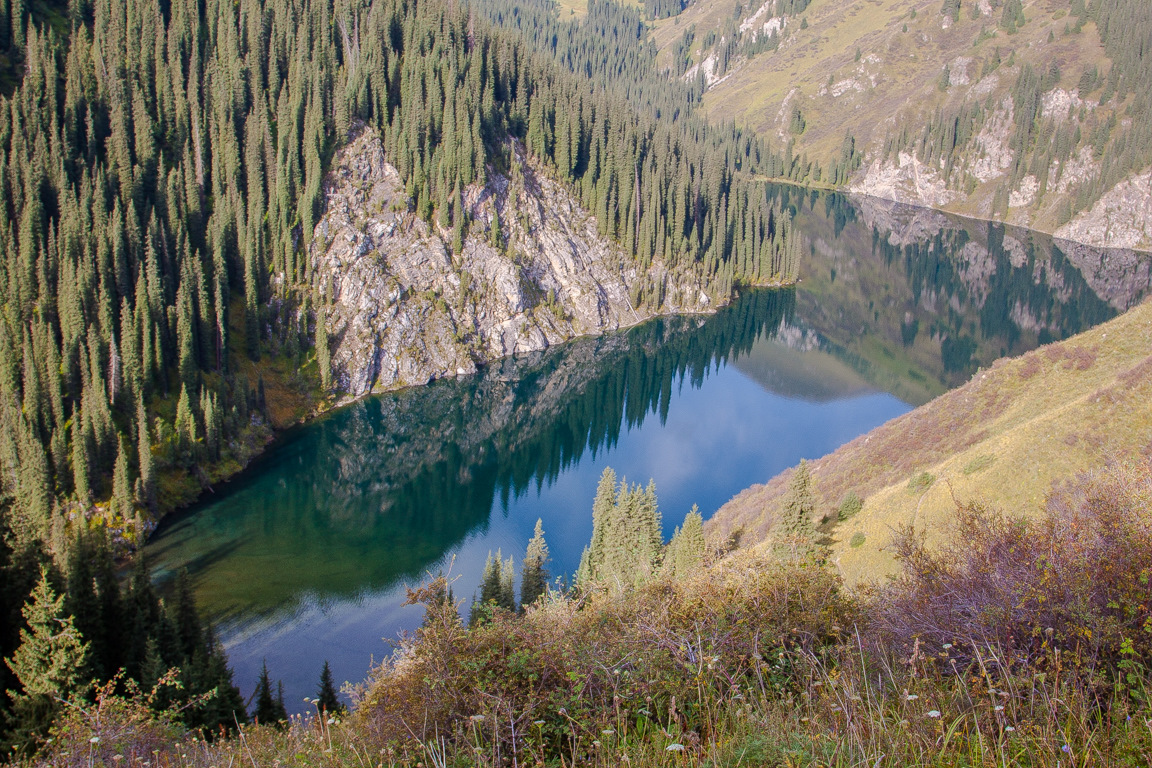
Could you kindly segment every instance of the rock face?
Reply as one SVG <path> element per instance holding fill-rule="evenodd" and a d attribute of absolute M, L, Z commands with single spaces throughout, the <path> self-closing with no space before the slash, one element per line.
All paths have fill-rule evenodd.
<path fill-rule="evenodd" d="M 853 193 L 915 205 L 930 207 L 944 207 L 960 196 L 949 189 L 936 168 L 922 163 L 914 156 L 905 152 L 900 152 L 896 161 L 885 164 L 878 160 L 873 162 L 850 188 Z"/>
<path fill-rule="evenodd" d="M 595 221 L 562 186 L 545 176 L 515 143 L 511 148 L 512 178 L 490 171 L 486 186 L 471 185 L 462 195 L 470 224 L 461 253 L 452 253 L 450 232 L 409 212 L 409 200 L 397 170 L 387 162 L 377 133 L 363 127 L 337 154 L 325 186 L 327 211 L 314 230 L 311 259 L 331 341 L 333 378 L 341 391 L 353 397 L 475 371 L 478 364 L 516 353 L 539 350 L 566 339 L 632 325 L 656 313 L 655 308 L 633 306 L 629 290 L 638 285 L 662 285 L 660 312 L 711 312 L 717 304 L 693 278 L 675 278 L 658 262 L 642 272 L 614 244 L 599 235 Z M 493 237 L 492 227 L 499 224 L 500 237 Z"/>
<path fill-rule="evenodd" d="M 1152 168 L 1124 180 L 1105 193 L 1093 206 L 1053 232 L 1052 225 L 1060 205 L 1100 174 L 1100 162 L 1094 158 L 1090 147 L 1083 147 L 1063 164 L 1053 161 L 1045 182 L 1050 195 L 1042 199 L 1041 182 L 1032 174 L 1025 175 L 1007 195 L 1006 223 L 1052 232 L 1058 239 L 1095 247 L 1150 251 L 1152 247 Z M 916 206 L 925 206 L 985 218 L 993 215 L 993 198 L 981 185 L 1005 182 L 1015 158 L 1010 143 L 1013 126 L 1012 100 L 1005 99 L 993 110 L 975 140 L 978 151 L 964 169 L 977 184 L 969 195 L 956 188 L 956 173 L 949 184 L 938 164 L 924 163 L 908 152 L 898 152 L 896 159 L 875 159 L 856 174 L 847 188 L 854 194 L 885 199 Z M 1044 94 L 1042 114 L 1058 122 L 1083 104 L 1076 94 L 1058 89 Z"/>
<path fill-rule="evenodd" d="M 1121 182 L 1104 195 L 1091 210 L 1084 212 L 1056 231 L 1057 237 L 1089 244 L 1104 242 L 1119 247 L 1152 250 L 1152 169 L 1139 175 Z"/>

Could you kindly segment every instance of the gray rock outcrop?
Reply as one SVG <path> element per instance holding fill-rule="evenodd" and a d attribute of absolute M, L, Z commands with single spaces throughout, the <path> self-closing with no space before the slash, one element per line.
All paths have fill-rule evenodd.
<path fill-rule="evenodd" d="M 693 275 L 675 277 L 658 262 L 642 271 L 597 230 L 596 223 L 563 186 L 543 174 L 517 143 L 510 146 L 511 178 L 490 170 L 487 184 L 469 186 L 462 195 L 470 224 L 461 253 L 452 253 L 450 232 L 413 214 L 400 174 L 387 162 L 379 137 L 372 129 L 362 128 L 337 154 L 325 186 L 326 212 L 315 228 L 310 254 L 331 344 L 332 369 L 338 390 L 352 397 L 474 372 L 478 364 L 516 353 L 539 350 L 572 337 L 603 332 L 638 323 L 658 310 L 634 304 L 631 292 L 636 286 L 661 286 L 658 312 L 714 311 L 717 302 Z M 491 227 L 499 221 L 500 238 L 492 238 Z"/>

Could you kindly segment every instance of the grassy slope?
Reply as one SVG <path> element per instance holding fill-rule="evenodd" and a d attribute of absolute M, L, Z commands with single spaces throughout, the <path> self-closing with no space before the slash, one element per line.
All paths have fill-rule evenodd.
<path fill-rule="evenodd" d="M 824 163 L 838 155 L 845 133 L 851 133 L 870 161 L 882 152 L 886 135 L 905 124 L 917 131 L 938 107 L 947 110 L 967 99 L 983 101 L 990 95 L 996 103 L 1007 96 L 1024 62 L 1043 72 L 1055 61 L 1063 70 L 1059 87 L 1074 92 L 1081 72 L 1095 65 L 1107 72 L 1108 66 L 1095 26 L 1087 23 L 1079 34 L 1065 34 L 1068 4 L 1065 0 L 1024 0 L 1027 23 L 1011 36 L 998 27 L 1000 8 L 972 20 L 972 0 L 963 1 L 959 21 L 945 28 L 940 0 L 814 0 L 803 15 L 809 26 L 801 30 L 800 18 L 791 19 L 779 49 L 735 62 L 724 79 L 706 92 L 704 104 L 712 118 L 731 119 L 778 143 L 787 141 L 791 106 L 800 106 L 809 128 L 797 139 L 796 150 Z M 760 6 L 758 0 L 698 0 L 676 18 L 656 22 L 655 38 L 668 64 L 671 48 L 689 26 L 696 25 L 695 61 L 699 61 L 699 42 L 711 28 L 718 30 L 738 11 L 740 19 L 747 18 Z M 1050 232 L 1056 225 L 1057 195 L 1049 194 L 1041 211 L 1015 211 L 1013 221 Z M 947 208 L 963 213 L 987 216 L 992 191 L 983 189 Z M 981 66 L 999 47 L 1004 66 L 981 80 Z M 953 74 L 953 85 L 944 93 L 937 87 L 945 64 L 955 73 L 965 69 L 968 81 Z M 838 97 L 829 85 L 854 83 Z M 982 29 L 991 36 L 976 43 Z M 1006 66 L 1013 51 L 1015 64 Z"/>
<path fill-rule="evenodd" d="M 811 465 L 820 515 L 830 514 L 850 490 L 865 498 L 863 510 L 847 521 L 823 526 L 831 540 L 831 559 L 850 584 L 895 572 L 895 562 L 887 547 L 894 527 L 912 522 L 937 542 L 947 536 L 956 500 L 979 498 L 1006 509 L 1038 512 L 1052 485 L 1081 471 L 1152 451 L 1152 302 L 1145 302 L 1117 319 L 1061 343 L 1052 344 L 1018 358 L 1000 361 L 965 385 L 861 437 Z M 727 533 L 741 528 L 745 544 L 763 541 L 786 490 L 791 472 L 744 491 L 719 510 L 709 525 L 714 532 Z M 925 471 L 936 478 L 928 488 L 912 489 L 910 480 Z"/>

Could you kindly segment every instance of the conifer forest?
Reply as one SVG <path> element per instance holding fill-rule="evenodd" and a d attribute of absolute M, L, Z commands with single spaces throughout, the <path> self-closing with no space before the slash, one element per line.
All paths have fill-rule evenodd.
<path fill-rule="evenodd" d="M 1148 724 L 1148 607 L 1147 529 L 1131 522 L 1151 488 L 1146 462 L 1070 478 L 1088 465 L 1068 459 L 1068 491 L 1028 488 L 1038 522 L 1011 528 L 977 502 L 953 497 L 961 525 L 1007 562 L 1027 532 L 1061 558 L 1062 519 L 1123 518 L 1125 541 L 1098 561 L 1134 563 L 1142 588 L 1121 585 L 1071 619 L 1045 604 L 1021 619 L 1022 603 L 1050 587 L 1046 578 L 992 595 L 1013 631 L 995 636 L 1009 661 L 986 665 L 981 649 L 916 624 L 941 583 L 980 580 L 961 554 L 929 555 L 910 524 L 878 558 L 891 581 L 854 594 L 830 551 L 852 525 L 851 549 L 876 548 L 881 490 L 895 509 L 943 478 L 958 482 L 1009 461 L 985 454 L 941 474 L 936 453 L 893 481 L 908 462 L 886 455 L 846 469 L 813 455 L 755 492 L 767 500 L 739 526 L 712 507 L 684 502 L 668 542 L 655 482 L 605 468 L 587 500 L 592 533 L 575 570 L 560 567 L 561 529 L 542 511 L 525 548 L 489 550 L 478 584 L 453 580 L 427 538 L 410 553 L 429 579 L 406 592 L 424 619 L 363 682 L 340 691 L 334 665 L 318 657 L 308 732 L 268 661 L 239 681 L 188 570 L 174 567 L 157 579 L 144 547 L 170 513 L 213 495 L 293 425 L 380 390 L 341 388 L 333 361 L 352 324 L 334 325 L 332 278 L 318 267 L 341 151 L 370 130 L 398 186 L 390 210 L 438 237 L 462 307 L 475 284 L 463 266 L 466 244 L 482 243 L 512 262 L 521 295 L 529 260 L 513 248 L 495 199 L 528 169 L 561 190 L 567 213 L 588 224 L 620 278 L 619 319 L 569 334 L 598 334 L 678 311 L 689 317 L 639 330 L 615 346 L 540 358 L 504 376 L 478 374 L 472 398 L 394 401 L 387 440 L 297 494 L 300 508 L 358 496 L 381 500 L 369 523 L 389 515 L 415 527 L 436 498 L 455 508 L 429 524 L 453 543 L 486 526 L 491 511 L 554 481 L 583 458 L 601 459 L 651 412 L 664 427 L 674 394 L 743 359 L 741 384 L 808 403 L 784 384 L 834 381 L 812 401 L 875 393 L 875 427 L 957 385 L 1018 370 L 999 358 L 1027 351 L 1035 362 L 978 416 L 992 423 L 1032 377 L 1099 370 L 1121 356 L 1104 345 L 1064 354 L 1054 344 L 1138 308 L 1152 288 L 1152 270 L 1139 242 L 1120 253 L 1031 237 L 989 221 L 982 236 L 874 201 L 859 208 L 838 193 L 882 165 L 939 171 L 941 203 L 988 189 L 988 218 L 1003 221 L 1035 181 L 1035 210 L 1060 196 L 1059 226 L 1104 203 L 1136 220 L 1152 209 L 1148 172 L 1152 165 L 1152 19 L 1147 0 L 1051 0 L 1044 19 L 1098 35 L 1100 61 L 1083 71 L 1062 60 L 1017 65 L 1007 44 L 1040 14 L 1036 0 L 932 0 L 932 25 L 994 19 L 971 45 L 1007 40 L 973 67 L 1005 76 L 1005 98 L 946 99 L 956 73 L 946 61 L 914 64 L 939 73 L 938 100 L 921 123 L 886 121 L 864 146 L 849 117 L 807 111 L 817 97 L 785 96 L 771 129 L 755 128 L 713 97 L 759 57 L 797 55 L 799 32 L 865 5 L 831 0 L 766 0 L 721 7 L 718 0 L 196 0 L 0 0 L 0 703 L 0 760 L 107 765 L 201 765 L 177 748 L 189 735 L 211 765 L 229 748 L 247 764 L 315 764 L 314 739 L 331 765 L 614 765 L 636 753 L 638 765 L 704 764 L 871 765 L 882 730 L 900 727 L 929 678 L 956 703 L 997 695 L 991 680 L 1061 667 L 1059 634 L 1078 621 L 1092 637 L 1066 642 L 1075 696 L 1042 675 L 1031 695 L 1071 696 L 1083 723 L 1131 711 Z M 869 711 L 877 726 L 842 754 L 758 747 L 720 759 L 723 727 L 750 743 L 769 720 L 807 730 L 816 705 L 842 680 L 904 692 Z M 1150 446 L 1143 415 L 1122 411 L 1063 441 L 1069 455 L 1102 459 L 1111 438 Z M 1117 403 L 1150 380 L 1146 361 L 1100 377 L 1092 403 Z M 76 735 L 108 709 L 134 751 L 103 754 L 99 736 Z M 1016 733 L 999 717 L 958 721 L 936 741 Z M 959 416 L 946 427 L 908 428 L 916 450 L 930 433 L 958 455 L 991 433 L 952 446 Z M 870 62 L 860 49 L 839 58 L 820 99 Z M 920 652 L 928 650 L 982 673 L 979 694 Z M 781 455 L 807 437 L 784 428 L 755 438 Z M 798 222 L 815 220 L 819 187 L 830 225 L 811 238 Z M 478 353 L 444 375 L 462 379 L 494 361 Z M 835 136 L 804 144 L 816 119 L 835 120 Z M 772 713 L 742 732 L 755 691 Z M 1004 133 L 1007 159 L 988 159 L 995 132 Z M 1027 582 L 1039 555 L 1003 577 Z M 300 527 L 325 534 L 339 526 L 309 517 Z M 601 749 L 628 733 L 640 751 Z M 847 314 L 832 296 L 858 285 Z M 744 84 L 749 110 L 772 111 Z M 837 442 L 863 457 L 867 440 Z M 955 608 L 938 626 L 961 631 Z M 665 301 L 674 283 L 692 302 Z M 827 722 L 855 706 L 847 693 Z M 682 26 L 683 13 L 721 10 Z M 437 421 L 427 437 L 403 430 Z"/>

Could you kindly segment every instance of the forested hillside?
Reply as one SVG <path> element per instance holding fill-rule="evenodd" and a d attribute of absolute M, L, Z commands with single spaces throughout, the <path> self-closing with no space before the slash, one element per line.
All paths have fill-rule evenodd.
<path fill-rule="evenodd" d="M 725 300 L 740 285 L 792 280 L 800 254 L 788 221 L 755 174 L 769 154 L 762 143 L 730 126 L 715 128 L 690 116 L 689 92 L 644 85 L 644 95 L 617 86 L 655 55 L 635 14 L 607 4 L 568 29 L 569 45 L 549 47 L 525 30 L 499 30 L 466 4 L 401 0 L 192 1 L 5 2 L 0 13 L 0 242 L 0 509 L 5 627 L 0 657 L 9 658 L 23 645 L 21 608 L 39 579 L 44 627 L 66 620 L 91 578 L 65 586 L 84 567 L 141 543 L 159 515 L 240 468 L 280 425 L 312 412 L 327 395 L 332 340 L 316 313 L 325 299 L 308 248 L 324 209 L 325 180 L 333 155 L 362 123 L 379 133 L 387 161 L 398 170 L 407 198 L 399 203 L 458 250 L 469 235 L 502 242 L 501 223 L 470 221 L 460 199 L 492 175 L 508 173 L 515 152 L 525 152 L 585 207 L 625 259 L 642 268 L 659 261 L 665 274 L 689 275 Z M 149 617 L 133 637 L 159 643 L 154 666 L 180 664 L 163 611 L 135 592 L 128 599 Z M 122 661 L 139 681 L 144 650 L 78 670 L 70 686 L 108 678 Z M 96 624 L 74 615 L 81 638 L 118 618 L 99 612 Z M 32 685 L 2 669 L 3 689 Z M 210 641 L 197 650 L 201 663 L 220 656 Z M 89 535 L 102 541 L 100 554 L 82 548 Z M 112 595 L 111 581 L 95 579 L 97 593 Z M 662 300 L 656 290 L 645 299 L 657 313 Z"/>
<path fill-rule="evenodd" d="M 695 2 L 676 18 L 661 21 L 656 34 L 665 70 L 706 87 L 703 100 L 706 113 L 745 125 L 762 136 L 790 143 L 816 160 L 805 182 L 848 186 L 866 193 L 1034 227 L 1093 245 L 1152 248 L 1145 224 L 1152 200 L 1146 172 L 1152 164 L 1152 79 L 1149 75 L 1152 23 L 1143 0 L 902 0 L 884 3 L 820 0 L 808 4 L 769 0 L 765 3 Z"/>
<path fill-rule="evenodd" d="M 461 190 L 505 166 L 513 137 L 579 196 L 602 230 L 642 265 L 657 259 L 716 284 L 719 293 L 793 272 L 797 253 L 784 248 L 786 226 L 752 175 L 768 155 L 760 143 L 731 127 L 716 129 L 653 105 L 688 99 L 673 89 L 637 109 L 626 92 L 586 84 L 618 80 L 619 71 L 590 73 L 592 61 L 626 62 L 645 49 L 637 19 L 606 7 L 572 32 L 563 67 L 514 32 L 495 31 L 465 6 L 432 2 L 118 3 L 72 2 L 64 13 L 31 14 L 18 3 L 6 26 L 8 58 L 24 76 L 0 109 L 4 206 L 0 206 L 0 237 L 5 241 L 2 332 L 0 336 L 0 455 L 11 528 L 19 542 L 52 540 L 57 553 L 65 549 L 65 515 L 98 504 L 107 523 L 129 540 L 140 541 L 152 516 L 190 486 L 212 482 L 266 439 L 269 404 L 264 375 L 293 390 L 306 402 L 328 362 L 328 337 L 313 321 L 316 297 L 306 248 L 321 211 L 326 163 L 357 120 L 380 130 L 388 159 L 400 170 L 413 212 L 449 232 L 457 246 L 470 225 L 460 203 Z"/>

